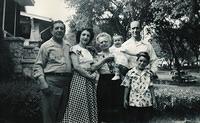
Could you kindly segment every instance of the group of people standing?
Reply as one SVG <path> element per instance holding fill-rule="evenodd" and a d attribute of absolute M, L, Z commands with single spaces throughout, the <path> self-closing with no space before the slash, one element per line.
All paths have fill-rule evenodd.
<path fill-rule="evenodd" d="M 55 123 L 59 122 L 66 123 L 97 123 L 105 120 L 108 115 L 106 112 L 119 107 L 124 107 L 131 116 L 126 118 L 130 122 L 134 122 L 138 123 L 144 119 L 148 118 L 153 105 L 156 105 L 155 101 L 155 97 L 153 89 L 152 76 L 154 76 L 156 71 L 156 63 L 157 59 L 156 54 L 151 44 L 142 40 L 140 35 L 141 25 L 139 21 L 133 21 L 130 25 L 131 38 L 123 43 L 123 37 L 119 35 L 116 35 L 112 37 L 107 33 L 103 32 L 97 35 L 96 42 L 101 50 L 101 52 L 95 54 L 88 47 L 94 36 L 93 30 L 89 28 L 85 28 L 77 32 L 76 39 L 77 45 L 71 46 L 69 42 L 63 40 L 65 32 L 65 24 L 61 21 L 55 21 L 52 25 L 51 32 L 52 38 L 41 45 L 34 67 L 34 76 L 37 80 L 40 86 L 42 96 L 41 101 L 41 106 L 43 119 L 43 123 Z M 147 118 L 140 118 L 144 115 Z"/>

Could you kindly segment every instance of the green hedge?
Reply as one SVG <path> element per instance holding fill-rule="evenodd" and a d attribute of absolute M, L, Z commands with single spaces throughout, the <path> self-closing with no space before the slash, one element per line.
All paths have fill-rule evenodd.
<path fill-rule="evenodd" d="M 170 85 L 159 84 L 155 85 L 155 93 L 158 104 L 158 110 L 170 110 L 177 111 L 181 112 L 192 111 L 199 113 L 200 113 L 200 86 L 182 86 Z"/>
<path fill-rule="evenodd" d="M 36 84 L 32 83 L 34 82 L 30 80 L 29 81 L 19 80 L 18 81 L 2 83 L 0 85 L 0 98 L 1 96 L 0 103 L 0 118 L 5 119 L 19 123 L 33 123 L 36 121 L 38 122 L 41 118 L 39 103 L 38 103 L 40 99 L 40 93 L 38 88 Z"/>
<path fill-rule="evenodd" d="M 0 35 L 0 73 L 1 77 L 0 80 L 4 80 L 5 81 L 9 80 L 12 76 L 14 72 L 13 73 L 14 69 L 14 63 L 12 59 L 12 54 L 11 54 L 9 49 L 9 45 L 8 41 L 5 41 Z"/>

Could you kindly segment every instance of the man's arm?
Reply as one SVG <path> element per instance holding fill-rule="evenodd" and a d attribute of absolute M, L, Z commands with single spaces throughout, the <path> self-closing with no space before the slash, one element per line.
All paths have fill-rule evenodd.
<path fill-rule="evenodd" d="M 42 47 L 44 46 L 42 45 L 38 53 L 38 55 L 36 59 L 35 63 L 33 67 L 33 75 L 36 80 L 37 80 L 40 85 L 40 87 L 41 89 L 48 88 L 48 85 L 45 79 L 44 70 L 45 65 L 47 57 L 47 55 L 46 48 Z"/>
<path fill-rule="evenodd" d="M 95 71 L 101 68 L 103 64 L 104 64 L 109 61 L 113 61 L 114 59 L 114 55 L 111 54 L 111 55 L 104 58 L 100 60 L 93 64 L 92 63 L 91 70 L 94 71 Z"/>
<path fill-rule="evenodd" d="M 155 108 L 157 108 L 157 104 L 155 96 L 154 87 L 152 84 L 150 87 L 149 85 L 150 92 L 152 96 L 152 101 L 154 109 Z"/>
<path fill-rule="evenodd" d="M 95 80 L 96 76 L 96 74 L 92 74 L 85 69 L 80 66 L 80 63 L 77 55 L 73 52 L 71 54 L 72 64 L 74 68 L 74 70 L 75 70 L 80 74 L 85 77 L 89 79 Z"/>
<path fill-rule="evenodd" d="M 128 96 L 130 91 L 130 87 L 125 87 L 124 92 L 124 100 L 123 105 L 126 110 L 128 106 Z"/>
<path fill-rule="evenodd" d="M 153 71 L 155 74 L 157 72 L 158 68 L 158 58 L 154 49 L 153 48 L 153 47 L 150 43 L 148 44 L 149 48 L 150 61 L 150 65 L 151 69 L 150 67 L 151 71 Z"/>
<path fill-rule="evenodd" d="M 132 53 L 126 49 L 121 49 L 120 52 L 127 54 L 131 56 L 136 56 L 137 54 Z"/>

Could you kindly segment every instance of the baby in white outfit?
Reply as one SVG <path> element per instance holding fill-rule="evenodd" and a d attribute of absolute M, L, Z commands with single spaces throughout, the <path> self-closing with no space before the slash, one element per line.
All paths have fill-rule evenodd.
<path fill-rule="evenodd" d="M 114 55 L 115 59 L 115 76 L 111 79 L 113 80 L 117 80 L 121 78 L 122 79 L 121 77 L 125 76 L 129 69 L 128 68 L 128 59 L 125 53 L 121 52 L 122 51 L 124 50 L 121 47 L 121 46 L 123 42 L 123 37 L 120 35 L 114 35 L 113 38 L 113 45 L 109 48 L 110 52 Z"/>

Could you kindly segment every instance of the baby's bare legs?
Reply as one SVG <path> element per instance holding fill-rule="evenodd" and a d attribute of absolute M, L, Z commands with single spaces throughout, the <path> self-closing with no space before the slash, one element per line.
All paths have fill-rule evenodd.
<path fill-rule="evenodd" d="M 111 79 L 114 80 L 119 80 L 120 78 L 120 71 L 118 65 L 116 64 L 114 69 L 115 73 L 115 76 Z"/>

